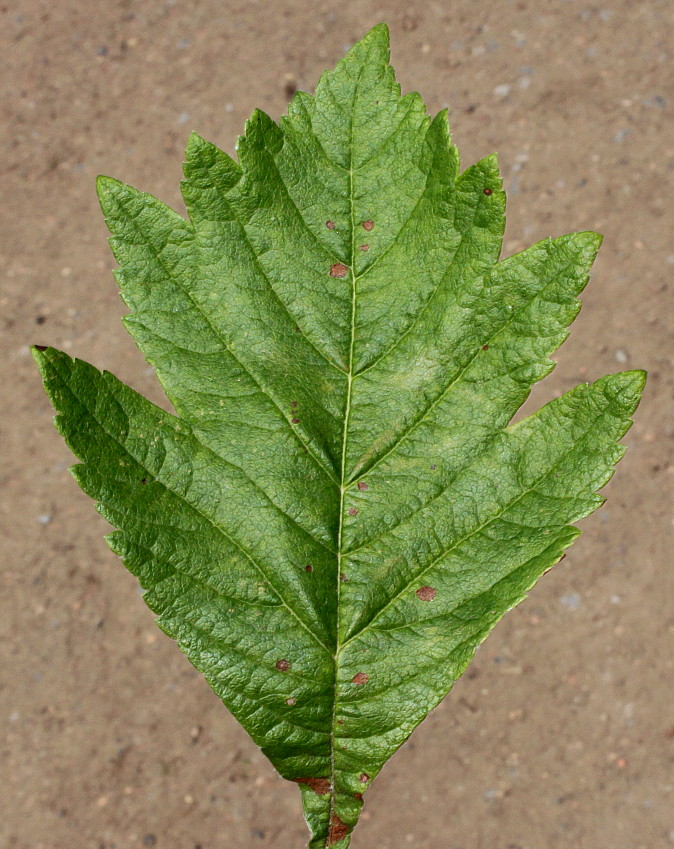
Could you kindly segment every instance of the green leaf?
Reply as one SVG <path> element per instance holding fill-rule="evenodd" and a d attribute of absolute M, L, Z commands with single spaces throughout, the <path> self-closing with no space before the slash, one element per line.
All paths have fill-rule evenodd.
<path fill-rule="evenodd" d="M 643 372 L 626 372 L 578 387 L 514 426 L 509 423 L 531 388 L 554 367 L 549 356 L 565 339 L 601 238 L 586 231 L 547 241 L 499 262 L 505 201 L 493 156 L 461 172 L 444 112 L 431 121 L 418 94 L 401 95 L 388 61 L 388 30 L 378 25 L 321 79 L 313 96 L 298 92 L 279 126 L 261 111 L 253 114 L 238 145 L 238 163 L 195 134 L 189 141 L 183 188 L 189 222 L 147 194 L 105 177 L 98 183 L 118 263 L 117 280 L 131 312 L 124 323 L 155 370 L 177 415 L 166 413 L 108 374 L 50 348 L 34 351 L 62 433 L 82 463 L 73 469 L 77 481 L 115 528 L 108 541 L 139 580 L 160 627 L 172 636 L 283 776 L 300 784 L 313 847 L 347 847 L 362 804 L 361 797 L 383 765 L 460 676 L 487 633 L 557 560 L 580 532 L 571 525 L 603 503 L 596 491 L 608 481 L 645 382 Z"/>

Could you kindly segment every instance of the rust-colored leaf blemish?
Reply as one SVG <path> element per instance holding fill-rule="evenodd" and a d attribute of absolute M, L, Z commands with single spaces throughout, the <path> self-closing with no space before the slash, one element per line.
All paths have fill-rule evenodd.
<path fill-rule="evenodd" d="M 374 221 L 370 219 L 366 220 L 362 223 L 363 228 L 367 231 L 371 231 L 374 227 Z"/>
<path fill-rule="evenodd" d="M 348 515 L 354 517 L 359 514 L 357 513 L 359 512 L 357 508 L 353 507 L 348 509 Z"/>
<path fill-rule="evenodd" d="M 313 566 L 310 564 L 309 564 L 305 566 L 305 571 L 310 573 L 311 572 L 313 571 Z"/>
<path fill-rule="evenodd" d="M 363 685 L 367 683 L 369 679 L 368 680 L 368 675 L 362 672 L 358 672 L 353 678 L 351 682 L 357 685 Z"/>
<path fill-rule="evenodd" d="M 488 188 L 484 188 L 483 193 L 488 196 L 493 194 L 492 189 Z"/>
<path fill-rule="evenodd" d="M 329 273 L 331 277 L 336 278 L 342 278 L 346 276 L 348 272 L 348 268 L 345 264 L 341 263 L 336 263 L 331 266 Z"/>
<path fill-rule="evenodd" d="M 333 845 L 344 839 L 349 833 L 350 829 L 340 818 L 340 817 L 333 813 L 330 819 L 328 841 L 328 845 Z"/>
<path fill-rule="evenodd" d="M 360 491 L 365 491 L 369 488 L 367 483 L 363 481 L 359 481 L 357 485 L 357 486 Z"/>
<path fill-rule="evenodd" d="M 368 245 L 370 244 L 362 244 L 358 247 L 362 251 L 368 251 L 370 246 Z"/>
<path fill-rule="evenodd" d="M 293 780 L 299 784 L 304 784 L 311 788 L 315 792 L 319 795 L 324 795 L 330 792 L 331 786 L 329 779 L 325 778 L 298 778 Z"/>
<path fill-rule="evenodd" d="M 327 229 L 332 230 L 336 229 L 335 228 L 335 224 L 332 220 L 328 220 L 327 222 L 326 220 L 326 225 Z"/>
<path fill-rule="evenodd" d="M 489 350 L 489 346 L 488 344 L 484 344 L 482 347 L 482 350 L 485 351 Z"/>
<path fill-rule="evenodd" d="M 434 599 L 436 595 L 436 590 L 429 586 L 423 586 L 416 590 L 416 594 L 419 599 L 423 601 L 430 601 Z"/>
<path fill-rule="evenodd" d="M 288 661 L 284 659 L 280 659 L 275 664 L 277 669 L 281 671 L 288 671 L 291 665 Z"/>
<path fill-rule="evenodd" d="M 337 725 L 343 725 L 343 720 L 339 719 L 337 721 Z"/>
<path fill-rule="evenodd" d="M 43 351 L 47 350 L 47 346 L 39 345 L 34 345 L 35 349 L 42 352 Z"/>
<path fill-rule="evenodd" d="M 363 795 L 361 792 L 357 792 L 353 794 L 354 798 L 355 798 L 360 801 L 361 800 L 363 799 Z"/>
<path fill-rule="evenodd" d="M 359 781 L 362 783 L 367 783 L 369 780 L 369 775 L 363 772 L 364 773 L 361 773 L 359 777 Z"/>
<path fill-rule="evenodd" d="M 293 424 L 297 424 L 300 423 L 300 419 L 296 417 L 293 417 L 291 421 L 292 421 Z"/>
<path fill-rule="evenodd" d="M 147 484 L 147 478 L 142 478 L 140 482 L 142 484 Z"/>
<path fill-rule="evenodd" d="M 348 582 L 348 578 L 346 576 L 343 572 L 340 572 L 339 578 L 340 580 L 340 582 L 344 583 Z"/>

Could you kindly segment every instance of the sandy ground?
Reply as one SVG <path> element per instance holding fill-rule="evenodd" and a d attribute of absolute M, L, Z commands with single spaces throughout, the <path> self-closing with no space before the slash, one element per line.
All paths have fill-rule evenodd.
<path fill-rule="evenodd" d="M 192 127 L 228 150 L 255 105 L 279 118 L 293 87 L 308 88 L 370 26 L 385 18 L 393 30 L 393 58 L 404 90 L 419 89 L 433 112 L 447 105 L 465 164 L 498 149 L 509 195 L 509 221 L 504 253 L 510 254 L 542 237 L 592 227 L 606 236 L 581 313 L 553 375 L 533 393 L 536 405 L 583 380 L 625 367 L 646 367 L 651 376 L 623 463 L 605 492 L 609 503 L 590 520 L 566 560 L 497 628 L 451 695 L 392 760 L 372 788 L 352 849 L 658 849 L 674 845 L 674 572 L 672 568 L 672 340 L 673 8 L 669 0 L 557 0 L 553 2 L 280 2 L 19 0 L 0 5 L 2 90 L 1 243 L 3 412 L 0 739 L 0 846 L 4 849 L 299 849 L 306 844 L 297 788 L 282 781 L 173 644 L 156 629 L 134 582 L 101 540 L 106 528 L 66 471 L 72 459 L 57 434 L 28 351 L 28 343 L 50 343 L 107 368 L 156 400 L 161 397 L 155 380 L 118 320 L 123 313 L 93 186 L 98 172 L 116 175 L 178 207 L 181 152 Z"/>

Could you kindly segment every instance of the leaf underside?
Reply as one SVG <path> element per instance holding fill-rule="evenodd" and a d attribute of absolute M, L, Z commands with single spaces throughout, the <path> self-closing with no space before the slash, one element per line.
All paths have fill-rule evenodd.
<path fill-rule="evenodd" d="M 238 145 L 238 163 L 195 134 L 189 139 L 183 191 L 189 222 L 150 196 L 104 177 L 98 187 L 120 269 L 115 273 L 130 313 L 124 322 L 156 373 L 178 415 L 167 414 L 112 376 L 51 348 L 34 351 L 62 433 L 82 463 L 73 468 L 76 480 L 116 529 L 108 541 L 142 585 L 160 627 L 173 638 L 284 777 L 300 783 L 312 847 L 347 849 L 364 793 L 385 762 L 454 684 L 489 631 L 560 557 L 580 531 L 570 525 L 603 503 L 596 493 L 609 479 L 644 384 L 643 372 L 626 372 L 577 387 L 513 426 L 508 424 L 534 384 L 552 370 L 551 354 L 564 340 L 601 239 L 589 231 L 547 240 L 499 262 L 505 202 L 494 156 L 461 172 L 444 111 L 431 121 L 418 94 L 401 95 L 389 62 L 388 30 L 377 26 L 319 81 L 315 95 L 297 93 L 280 125 L 256 111 Z"/>

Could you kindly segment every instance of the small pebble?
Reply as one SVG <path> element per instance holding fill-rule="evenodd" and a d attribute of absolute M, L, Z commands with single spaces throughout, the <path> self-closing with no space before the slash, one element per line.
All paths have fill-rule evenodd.
<path fill-rule="evenodd" d="M 37 516 L 37 522 L 41 524 L 46 525 L 50 523 L 52 519 L 52 515 L 49 513 L 45 513 Z"/>
<path fill-rule="evenodd" d="M 617 349 L 615 352 L 615 360 L 619 363 L 623 364 L 627 362 L 629 357 L 626 351 L 622 349 Z"/>
<path fill-rule="evenodd" d="M 507 84 L 500 84 L 493 89 L 493 93 L 496 97 L 503 98 L 507 97 L 510 93 L 511 89 L 511 86 Z"/>
<path fill-rule="evenodd" d="M 581 599 L 579 593 L 571 593 L 560 597 L 560 603 L 567 608 L 572 611 L 576 611 L 580 608 L 581 604 Z"/>

